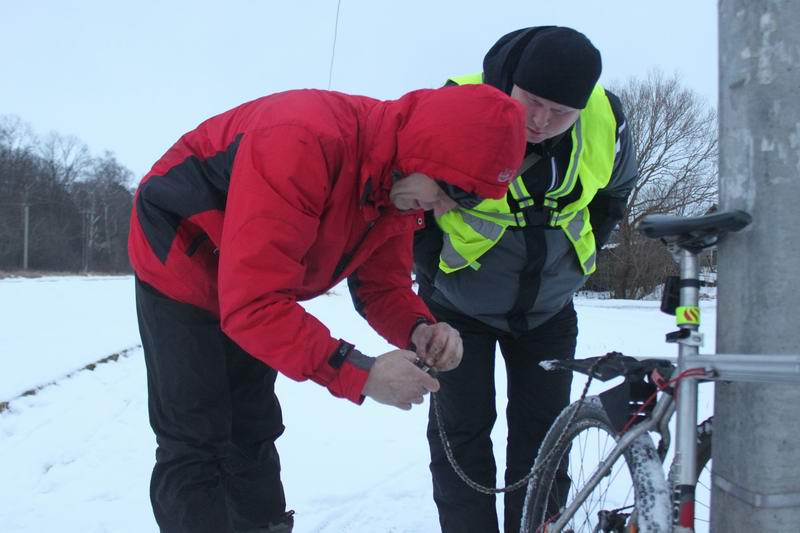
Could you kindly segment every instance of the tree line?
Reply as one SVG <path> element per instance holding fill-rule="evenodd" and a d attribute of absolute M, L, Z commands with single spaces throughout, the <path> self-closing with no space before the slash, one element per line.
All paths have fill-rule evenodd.
<path fill-rule="evenodd" d="M 99 157 L 93 157 L 85 144 L 75 137 L 52 133 L 42 138 L 35 135 L 29 126 L 17 116 L 0 116 L 0 272 L 90 272 L 119 273 L 130 272 L 127 254 L 127 238 L 133 195 L 131 171 L 120 164 L 110 151 Z"/>
<path fill-rule="evenodd" d="M 29 270 L 67 272 L 129 272 L 126 245 L 133 194 L 131 172 L 119 163 L 111 153 L 92 158 L 87 147 L 76 138 L 53 134 L 39 140 L 19 118 L 0 116 L 0 271 L 20 271 L 25 265 Z M 622 100 L 636 153 L 640 177 L 629 199 L 623 220 L 598 258 L 598 268 L 585 289 L 604 292 L 615 298 L 640 298 L 652 293 L 666 275 L 675 273 L 674 262 L 661 244 L 641 237 L 634 229 L 641 218 L 650 213 L 664 213 L 689 216 L 703 214 L 717 202 L 717 119 L 715 110 L 694 92 L 683 86 L 677 76 L 667 77 L 655 70 L 644 79 L 634 79 L 608 86 Z"/>

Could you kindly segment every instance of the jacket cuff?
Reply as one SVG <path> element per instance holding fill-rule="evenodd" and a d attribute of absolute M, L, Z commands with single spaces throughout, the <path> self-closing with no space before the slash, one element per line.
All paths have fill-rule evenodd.
<path fill-rule="evenodd" d="M 322 386 L 328 387 L 331 382 L 336 378 L 347 354 L 352 347 L 352 345 L 343 341 L 336 341 L 332 338 L 330 343 L 333 343 L 332 350 L 326 358 L 314 369 L 313 374 L 308 377 L 312 380 Z"/>
<path fill-rule="evenodd" d="M 347 399 L 359 405 L 363 402 L 365 398 L 362 393 L 371 368 L 375 361 L 374 357 L 367 356 L 352 347 L 340 368 L 336 376 L 328 386 L 329 391 L 335 396 Z"/>

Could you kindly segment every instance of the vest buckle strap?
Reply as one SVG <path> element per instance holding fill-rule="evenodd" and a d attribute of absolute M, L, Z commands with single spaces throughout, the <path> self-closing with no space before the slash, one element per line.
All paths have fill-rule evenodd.
<path fill-rule="evenodd" d="M 531 208 L 525 209 L 520 212 L 524 217 L 526 225 L 533 226 L 550 226 L 554 209 L 547 207 L 537 206 Z"/>

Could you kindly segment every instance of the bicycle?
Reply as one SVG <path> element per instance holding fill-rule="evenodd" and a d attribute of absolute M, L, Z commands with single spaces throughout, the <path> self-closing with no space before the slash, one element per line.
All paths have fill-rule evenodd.
<path fill-rule="evenodd" d="M 745 381 L 769 383 L 800 383 L 800 355 L 699 354 L 703 338 L 700 332 L 698 253 L 716 244 L 727 233 L 739 231 L 750 223 L 751 217 L 741 210 L 694 217 L 647 215 L 637 227 L 646 237 L 662 239 L 679 265 L 680 276 L 667 278 L 660 309 L 676 316 L 678 330 L 667 335 L 667 342 L 678 343 L 677 363 L 663 359 L 638 359 L 613 352 L 599 357 L 570 361 L 551 361 L 542 363 L 547 369 L 576 371 L 590 376 L 579 400 L 567 407 L 555 421 L 542 444 L 528 480 L 520 530 L 527 533 L 553 533 L 563 531 L 626 532 L 694 532 L 697 480 L 710 464 L 713 421 L 709 419 L 697 425 L 698 383 L 716 381 Z M 624 377 L 623 383 L 594 397 L 586 396 L 592 379 L 604 381 Z M 668 475 L 664 474 L 663 464 L 671 443 L 669 421 L 676 414 L 676 451 Z M 608 488 L 627 473 L 631 481 L 622 481 L 622 492 Z M 596 458 L 587 456 L 590 438 L 596 440 Z M 588 462 L 597 459 L 597 467 L 584 469 Z M 654 444 L 650 432 L 660 435 L 659 444 Z"/>

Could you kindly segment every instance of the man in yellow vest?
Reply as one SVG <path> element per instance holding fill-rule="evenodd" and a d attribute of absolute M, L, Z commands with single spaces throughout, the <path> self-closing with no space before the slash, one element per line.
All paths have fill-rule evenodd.
<path fill-rule="evenodd" d="M 596 255 L 625 211 L 626 200 L 638 176 L 633 146 L 619 99 L 597 83 L 601 72 L 601 54 L 584 35 L 570 28 L 549 26 L 522 29 L 503 36 L 485 55 L 482 74 L 452 78 L 448 84 L 483 83 L 493 85 L 524 104 L 527 109 L 527 145 L 525 162 L 504 200 L 483 200 L 451 190 L 448 194 L 459 201 L 460 208 L 438 216 L 428 215 L 427 228 L 415 236 L 415 268 L 421 294 L 437 319 L 458 328 L 463 341 L 463 360 L 456 370 L 440 374 L 441 389 L 438 395 L 445 430 L 458 463 L 475 482 L 494 487 L 497 472 L 489 436 L 496 418 L 494 373 L 496 347 L 499 343 L 508 378 L 508 433 L 505 481 L 511 484 L 529 472 L 540 444 L 553 419 L 569 402 L 571 373 L 546 372 L 538 365 L 541 360 L 574 357 L 578 328 L 573 296 L 595 269 Z M 439 435 L 436 417 L 431 410 L 428 427 L 434 495 L 443 532 L 498 532 L 494 496 L 478 493 L 461 481 L 448 463 Z M 524 495 L 524 490 L 505 494 L 505 533 L 518 531 Z M 565 496 L 569 482 L 565 474 L 560 482 Z"/>

